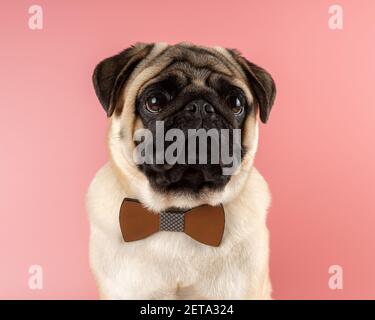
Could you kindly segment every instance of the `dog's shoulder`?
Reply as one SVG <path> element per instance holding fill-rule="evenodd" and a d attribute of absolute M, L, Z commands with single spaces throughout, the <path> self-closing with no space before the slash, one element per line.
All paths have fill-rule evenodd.
<path fill-rule="evenodd" d="M 248 181 L 247 186 L 252 192 L 253 197 L 258 199 L 258 203 L 263 206 L 263 210 L 269 209 L 268 208 L 271 202 L 271 195 L 268 184 L 264 178 L 258 170 L 254 167 L 252 167 Z"/>
<path fill-rule="evenodd" d="M 226 206 L 230 215 L 234 220 L 238 219 L 234 225 L 234 227 L 243 225 L 243 221 L 247 221 L 247 225 L 245 232 L 249 229 L 249 226 L 259 226 L 259 223 L 263 224 L 266 218 L 268 209 L 271 202 L 271 197 L 268 185 L 266 181 L 256 168 L 252 167 L 244 187 L 236 198 Z"/>
<path fill-rule="evenodd" d="M 104 226 L 114 221 L 117 221 L 118 214 L 122 201 L 126 196 L 120 185 L 116 176 L 110 163 L 107 163 L 97 172 L 89 187 L 86 197 L 86 205 L 90 221 L 92 224 Z"/>

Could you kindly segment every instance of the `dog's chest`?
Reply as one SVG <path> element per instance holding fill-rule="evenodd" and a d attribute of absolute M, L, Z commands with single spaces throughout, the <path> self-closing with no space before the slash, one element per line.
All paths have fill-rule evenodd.
<path fill-rule="evenodd" d="M 219 298 L 229 296 L 236 298 L 242 296 L 246 290 L 251 267 L 248 259 L 244 259 L 247 250 L 239 246 L 228 251 L 221 248 L 213 248 L 196 242 L 183 233 L 171 232 L 161 232 L 146 239 L 131 243 L 120 242 L 112 245 L 112 250 L 103 251 L 100 255 L 103 260 L 111 262 L 102 268 L 102 273 L 106 275 L 106 284 L 111 292 L 112 297 L 133 297 L 157 299 L 168 298 L 175 298 L 186 299 L 199 297 L 203 298 Z M 214 291 L 216 296 L 211 296 Z"/>
<path fill-rule="evenodd" d="M 120 299 L 207 298 L 216 299 L 229 298 L 238 299 L 246 296 L 251 284 L 256 282 L 267 258 L 267 230 L 262 219 L 260 222 L 252 221 L 252 217 L 258 217 L 260 212 L 259 202 L 253 201 L 257 214 L 253 213 L 253 209 L 238 205 L 225 207 L 225 228 L 222 242 L 218 248 L 205 245 L 194 240 L 182 232 L 172 232 L 166 231 L 158 232 L 142 240 L 130 242 L 124 242 L 121 233 L 119 222 L 119 210 L 121 202 L 125 196 L 108 170 L 104 168 L 93 181 L 88 194 L 88 207 L 90 215 L 91 232 L 90 241 L 90 254 L 91 266 L 104 298 Z"/>

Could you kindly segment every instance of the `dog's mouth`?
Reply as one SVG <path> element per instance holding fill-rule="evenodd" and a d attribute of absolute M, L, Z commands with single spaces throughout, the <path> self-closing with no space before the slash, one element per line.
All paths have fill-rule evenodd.
<path fill-rule="evenodd" d="M 203 190 L 207 190 L 217 191 L 224 188 L 236 168 L 241 163 L 242 153 L 241 143 L 237 143 L 238 147 L 236 152 L 235 143 L 231 143 L 220 138 L 216 139 L 209 139 L 202 149 L 198 142 L 191 150 L 189 139 L 182 140 L 182 144 L 175 154 L 175 158 L 171 159 L 171 152 L 167 152 L 173 142 L 165 142 L 164 150 L 158 152 L 156 149 L 156 139 L 152 142 L 153 146 L 148 150 L 153 150 L 150 157 L 148 162 L 138 163 L 138 167 L 147 177 L 151 185 L 156 191 L 163 192 L 167 192 L 197 194 Z M 159 163 L 157 159 L 162 160 Z"/>
<path fill-rule="evenodd" d="M 230 175 L 222 175 L 222 167 L 218 164 L 199 164 L 195 165 L 183 164 L 177 164 L 173 166 L 167 165 L 141 165 L 140 168 L 144 172 L 153 188 L 161 192 L 176 192 L 199 193 L 204 189 L 217 190 L 224 188 L 230 179 Z"/>

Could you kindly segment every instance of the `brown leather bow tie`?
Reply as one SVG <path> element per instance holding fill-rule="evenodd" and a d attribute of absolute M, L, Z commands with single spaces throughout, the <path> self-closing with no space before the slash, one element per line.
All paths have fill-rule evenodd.
<path fill-rule="evenodd" d="M 192 238 L 204 244 L 212 246 L 219 246 L 222 238 L 225 222 L 225 217 L 224 210 L 222 205 L 214 207 L 207 205 L 199 206 L 186 211 L 179 212 L 173 211 L 164 212 L 159 214 L 155 214 L 143 206 L 138 200 L 125 198 L 120 209 L 120 226 L 123 238 L 127 242 L 139 240 L 147 237 L 159 231 L 173 231 L 184 232 Z"/>

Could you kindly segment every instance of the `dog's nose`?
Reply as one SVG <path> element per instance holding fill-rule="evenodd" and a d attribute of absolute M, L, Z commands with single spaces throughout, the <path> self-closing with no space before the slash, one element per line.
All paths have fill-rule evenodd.
<path fill-rule="evenodd" d="M 185 110 L 190 112 L 194 114 L 198 114 L 200 113 L 202 115 L 211 114 L 215 112 L 215 110 L 213 106 L 209 103 L 206 101 L 202 99 L 197 99 L 199 100 L 194 100 L 190 102 L 185 106 Z"/>

